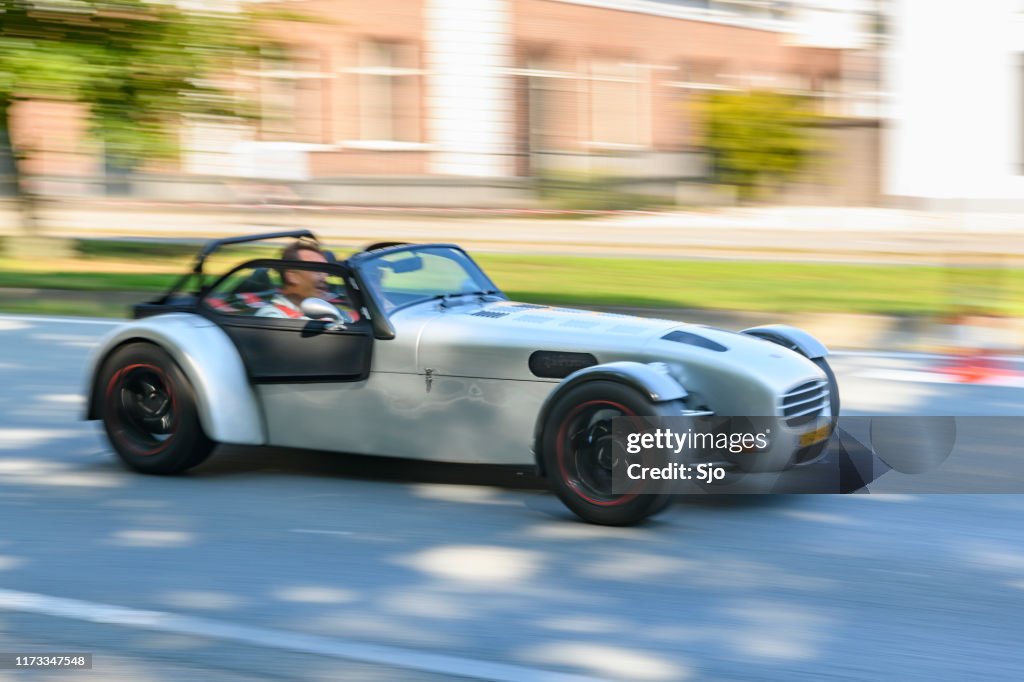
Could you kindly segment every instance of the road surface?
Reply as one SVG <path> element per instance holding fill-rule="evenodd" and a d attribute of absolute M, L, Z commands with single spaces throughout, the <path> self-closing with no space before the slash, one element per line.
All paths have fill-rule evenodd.
<path fill-rule="evenodd" d="M 1024 660 L 1024 495 L 749 496 L 730 500 L 686 499 L 643 528 L 615 529 L 580 524 L 530 476 L 516 471 L 408 463 L 269 449 L 224 448 L 191 475 L 172 479 L 126 473 L 108 450 L 98 424 L 79 422 L 84 358 L 111 321 L 0 316 L 0 652 L 91 652 L 93 671 L 1 671 L 0 680 L 264 680 L 433 679 L 793 680 L 1020 679 Z M 847 414 L 1024 414 L 1024 390 L 1014 386 L 967 386 L 931 381 L 929 358 L 867 354 L 835 357 Z"/>

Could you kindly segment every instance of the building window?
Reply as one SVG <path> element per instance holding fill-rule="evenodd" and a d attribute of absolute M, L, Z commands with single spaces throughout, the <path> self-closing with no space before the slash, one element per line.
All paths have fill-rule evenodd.
<path fill-rule="evenodd" d="M 423 70 L 419 69 L 416 47 L 405 43 L 380 41 L 366 41 L 360 44 L 358 73 L 359 103 L 359 139 L 363 141 L 398 142 L 419 142 L 421 138 L 420 85 Z"/>
<path fill-rule="evenodd" d="M 525 69 L 515 72 L 526 77 L 527 93 L 527 147 L 530 152 L 554 151 L 569 146 L 568 140 L 574 140 L 579 131 L 573 127 L 577 116 L 575 99 L 578 89 L 578 83 L 575 74 L 559 70 L 555 62 L 544 54 L 535 54 L 528 57 Z"/>
<path fill-rule="evenodd" d="M 320 142 L 323 127 L 322 104 L 324 74 L 321 72 L 320 55 L 316 50 L 277 46 L 269 46 L 262 49 L 258 82 L 260 113 L 259 137 L 262 141 Z"/>
<path fill-rule="evenodd" d="M 683 88 L 696 91 L 704 90 L 715 91 L 736 89 L 735 80 L 728 72 L 730 66 L 721 60 L 705 59 L 687 59 L 682 62 L 678 71 L 678 79 L 667 83 L 671 87 Z"/>
<path fill-rule="evenodd" d="M 590 74 L 590 117 L 591 123 L 590 146 L 600 148 L 627 148 L 648 146 L 650 136 L 650 118 L 648 73 L 638 65 L 614 60 L 596 60 L 591 63 Z"/>

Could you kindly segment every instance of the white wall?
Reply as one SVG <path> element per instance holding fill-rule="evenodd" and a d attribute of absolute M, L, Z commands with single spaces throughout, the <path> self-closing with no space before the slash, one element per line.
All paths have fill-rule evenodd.
<path fill-rule="evenodd" d="M 487 177 L 501 177 L 514 175 L 513 147 L 514 129 L 512 82 L 503 74 L 512 64 L 510 14 L 506 0 L 426 0 L 426 36 L 428 141 L 436 151 L 431 154 L 430 173 Z"/>
<path fill-rule="evenodd" d="M 858 49 L 867 47 L 870 39 L 869 30 L 869 14 L 873 4 L 868 0 L 798 0 L 792 3 L 792 18 L 794 25 L 793 43 L 801 46 L 840 49 Z"/>
<path fill-rule="evenodd" d="M 890 49 L 886 60 L 884 88 L 890 93 L 890 121 L 884 143 L 884 186 L 886 194 L 927 199 L 996 200 L 1024 200 L 1024 186 L 1021 129 L 1024 124 L 1024 108 L 1020 102 L 1024 73 L 1024 17 L 1016 10 L 1024 8 L 1021 0 L 893 0 Z"/>

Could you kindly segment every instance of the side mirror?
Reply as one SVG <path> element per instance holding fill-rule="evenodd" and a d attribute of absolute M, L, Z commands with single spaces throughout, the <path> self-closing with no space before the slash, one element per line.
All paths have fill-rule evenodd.
<path fill-rule="evenodd" d="M 314 297 L 310 297 L 303 300 L 299 306 L 303 314 L 311 319 L 322 320 L 327 318 L 333 321 L 329 328 L 335 329 L 341 327 L 344 321 L 340 313 L 334 305 L 322 299 Z"/>

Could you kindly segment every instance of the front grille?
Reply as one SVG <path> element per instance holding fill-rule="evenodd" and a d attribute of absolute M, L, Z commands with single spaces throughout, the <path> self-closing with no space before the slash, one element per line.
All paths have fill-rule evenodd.
<path fill-rule="evenodd" d="M 818 380 L 801 384 L 784 395 L 781 402 L 783 416 L 787 426 L 796 427 L 809 423 L 818 417 L 826 414 L 830 403 L 829 399 L 830 395 L 827 381 Z"/>

